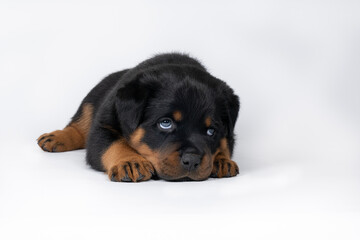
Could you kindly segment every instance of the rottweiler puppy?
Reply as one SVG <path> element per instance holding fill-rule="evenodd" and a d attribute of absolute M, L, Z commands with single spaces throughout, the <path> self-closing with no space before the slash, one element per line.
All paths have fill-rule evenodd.
<path fill-rule="evenodd" d="M 237 164 L 231 160 L 234 144 L 234 129 L 239 109 L 239 98 L 226 83 L 209 74 L 205 68 L 199 61 L 184 54 L 171 53 L 158 55 L 143 62 L 133 68 L 113 73 L 106 77 L 88 93 L 70 122 L 64 129 L 41 135 L 38 139 L 38 144 L 44 151 L 53 152 L 61 152 L 86 148 L 86 161 L 94 169 L 106 172 L 110 180 L 114 181 L 131 182 L 145 181 L 155 177 L 167 180 L 204 180 L 210 177 L 231 177 L 237 175 L 239 171 Z"/>

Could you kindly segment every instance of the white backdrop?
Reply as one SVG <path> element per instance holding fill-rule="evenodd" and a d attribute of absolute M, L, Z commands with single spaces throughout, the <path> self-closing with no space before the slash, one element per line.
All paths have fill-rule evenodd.
<path fill-rule="evenodd" d="M 360 96 L 360 3 L 356 1 L 187 1 L 133 1 L 1 1 L 0 6 L 0 188 L 0 239 L 187 239 L 224 239 L 230 237 L 237 239 L 360 239 Z M 112 72 L 133 66 L 154 54 L 169 51 L 186 52 L 200 59 L 212 74 L 226 81 L 241 98 L 241 109 L 236 128 L 237 140 L 234 157 L 240 168 L 240 176 L 228 179 L 213 179 L 203 182 L 174 183 L 162 181 L 151 181 L 138 184 L 113 183 L 103 174 L 89 169 L 84 160 L 85 150 L 56 154 L 42 152 L 34 141 L 40 134 L 64 127 L 88 91 L 103 77 Z"/>

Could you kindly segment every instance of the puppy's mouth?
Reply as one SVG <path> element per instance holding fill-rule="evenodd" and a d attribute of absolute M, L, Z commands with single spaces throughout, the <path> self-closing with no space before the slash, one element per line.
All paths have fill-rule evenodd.
<path fill-rule="evenodd" d="M 207 180 L 209 178 L 199 179 L 193 179 L 189 177 L 183 177 L 181 178 L 172 180 L 168 180 L 164 179 L 167 181 L 176 182 L 181 182 L 194 181 L 198 181 L 198 182 Z"/>
<path fill-rule="evenodd" d="M 208 178 L 202 179 L 192 178 L 188 176 L 178 178 L 174 177 L 167 177 L 161 176 L 161 179 L 172 182 L 181 182 L 196 181 L 203 181 L 207 179 Z"/>
<path fill-rule="evenodd" d="M 177 182 L 196 181 L 203 181 L 207 179 L 210 175 L 210 173 L 205 175 L 198 172 L 199 171 L 194 172 L 188 171 L 182 171 L 182 174 L 177 175 L 177 174 L 172 175 L 164 172 L 157 172 L 158 177 L 159 177 L 164 180 L 173 182 Z"/>
<path fill-rule="evenodd" d="M 191 181 L 195 181 L 189 177 L 182 177 L 178 179 L 174 179 L 168 180 L 166 181 L 178 182 Z"/>

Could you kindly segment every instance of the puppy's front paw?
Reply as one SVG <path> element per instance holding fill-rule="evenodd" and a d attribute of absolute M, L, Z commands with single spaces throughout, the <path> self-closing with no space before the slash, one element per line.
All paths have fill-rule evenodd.
<path fill-rule="evenodd" d="M 112 167 L 108 173 L 109 179 L 116 182 L 120 181 L 125 182 L 135 182 L 146 181 L 150 179 L 155 173 L 154 167 L 152 165 L 149 161 L 139 158 L 134 158 L 134 159 L 127 161 L 122 161 L 116 165 Z"/>
<path fill-rule="evenodd" d="M 61 136 L 61 131 L 55 131 L 51 133 L 46 133 L 42 135 L 37 139 L 39 147 L 43 150 L 49 152 L 55 152 L 59 151 L 62 152 L 64 148 L 65 144 L 64 138 L 65 137 Z"/>
<path fill-rule="evenodd" d="M 216 158 L 214 161 L 214 163 L 212 171 L 210 176 L 215 178 L 230 177 L 236 176 L 239 172 L 239 169 L 236 163 L 233 161 L 229 159 L 225 158 Z"/>

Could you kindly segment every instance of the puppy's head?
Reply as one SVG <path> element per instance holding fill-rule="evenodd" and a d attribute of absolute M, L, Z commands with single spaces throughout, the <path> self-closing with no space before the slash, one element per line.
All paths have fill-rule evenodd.
<path fill-rule="evenodd" d="M 238 98 L 225 83 L 198 69 L 189 67 L 185 69 L 174 66 L 155 71 L 148 71 L 136 74 L 136 76 L 118 91 L 116 102 L 117 114 L 123 134 L 127 139 L 131 147 L 152 163 L 159 177 L 168 180 L 179 180 L 184 179 L 203 180 L 208 178 L 212 171 L 214 156 L 221 151 L 226 151 L 228 155 L 232 150 L 232 143 L 226 141 L 233 138 L 233 131 L 239 108 Z"/>

